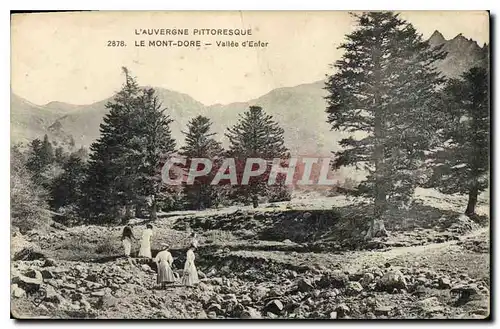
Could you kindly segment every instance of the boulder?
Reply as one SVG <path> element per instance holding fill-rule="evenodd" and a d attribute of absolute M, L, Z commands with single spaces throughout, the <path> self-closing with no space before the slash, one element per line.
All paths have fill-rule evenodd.
<path fill-rule="evenodd" d="M 17 284 L 17 286 L 29 293 L 32 292 L 39 290 L 40 286 L 43 282 L 43 278 L 42 273 L 36 270 L 34 270 L 28 273 L 30 276 L 19 274 L 13 278 L 12 277 L 12 282 L 13 284 Z"/>
<path fill-rule="evenodd" d="M 267 311 L 266 316 L 271 319 L 275 319 L 278 318 L 278 314 L 277 316 L 276 314 L 272 312 L 268 312 Z"/>
<path fill-rule="evenodd" d="M 347 283 L 348 281 L 349 283 L 348 275 L 347 275 L 343 272 L 339 270 L 336 270 L 331 272 L 325 273 L 317 283 L 318 287 L 323 288 L 344 288 Z"/>
<path fill-rule="evenodd" d="M 51 286 L 48 285 L 43 288 L 46 290 L 46 294 L 45 301 L 56 305 L 69 305 L 70 303 L 63 297 Z"/>
<path fill-rule="evenodd" d="M 78 289 L 77 288 L 76 284 L 70 283 L 65 283 L 61 286 L 64 288 L 72 290 Z"/>
<path fill-rule="evenodd" d="M 209 313 L 214 312 L 218 315 L 221 315 L 223 312 L 222 308 L 220 304 L 212 303 L 212 304 L 208 306 L 207 310 Z"/>
<path fill-rule="evenodd" d="M 418 276 L 415 280 L 415 284 L 421 286 L 428 286 L 429 284 L 429 280 L 424 276 Z"/>
<path fill-rule="evenodd" d="M 441 289 L 450 289 L 451 287 L 451 282 L 449 278 L 445 277 L 440 277 L 438 280 L 438 288 Z"/>
<path fill-rule="evenodd" d="M 254 308 L 250 307 L 248 307 L 242 312 L 241 317 L 243 319 L 261 319 L 262 317 L 262 316 L 259 311 Z"/>
<path fill-rule="evenodd" d="M 465 302 L 469 300 L 477 295 L 479 295 L 481 292 L 477 285 L 475 284 L 467 284 L 465 285 L 458 285 L 453 287 L 450 291 L 452 295 L 454 294 L 459 296 L 459 300 Z"/>
<path fill-rule="evenodd" d="M 388 316 L 393 309 L 393 307 L 389 306 L 379 306 L 374 309 L 374 311 L 375 315 L 379 315 Z"/>
<path fill-rule="evenodd" d="M 376 318 L 375 314 L 371 312 L 367 312 L 365 315 L 365 318 L 368 319 L 376 319 Z"/>
<path fill-rule="evenodd" d="M 222 278 L 218 277 L 215 277 L 211 278 L 211 284 L 216 285 L 221 285 L 219 286 L 223 285 L 223 281 Z"/>
<path fill-rule="evenodd" d="M 262 300 L 268 293 L 269 289 L 265 287 L 261 286 L 258 286 L 252 291 L 251 296 L 253 300 L 258 301 Z"/>
<path fill-rule="evenodd" d="M 51 271 L 44 269 L 45 270 L 41 270 L 41 272 L 43 279 L 50 279 L 55 278 L 55 275 Z"/>
<path fill-rule="evenodd" d="M 444 309 L 443 305 L 438 301 L 437 297 L 431 297 L 426 299 L 418 301 L 416 304 L 421 310 L 427 314 L 429 314 L 443 311 Z"/>
<path fill-rule="evenodd" d="M 373 282 L 375 277 L 373 273 L 367 272 L 363 275 L 363 276 L 360 282 L 362 286 L 366 288 L 367 287 Z"/>
<path fill-rule="evenodd" d="M 378 283 L 379 288 L 386 291 L 391 292 L 395 289 L 407 289 L 407 283 L 405 278 L 402 273 L 398 270 L 391 270 L 384 274 Z"/>
<path fill-rule="evenodd" d="M 90 274 L 85 278 L 85 280 L 96 283 L 98 282 L 98 275 L 94 273 Z"/>
<path fill-rule="evenodd" d="M 240 298 L 241 305 L 242 304 L 247 306 L 252 304 L 252 300 L 250 296 L 247 294 L 243 294 Z"/>
<path fill-rule="evenodd" d="M 26 295 L 25 291 L 16 284 L 12 284 L 11 287 L 11 292 L 12 296 L 17 297 L 15 298 L 20 298 L 25 296 Z"/>
<path fill-rule="evenodd" d="M 96 302 L 96 307 L 100 309 L 108 309 L 111 307 L 115 306 L 118 302 L 119 300 L 115 297 L 110 294 L 105 294 L 104 296 L 100 297 L 97 303 Z"/>
<path fill-rule="evenodd" d="M 101 297 L 105 295 L 106 294 L 105 290 L 98 290 L 100 291 L 95 291 L 91 293 L 91 296 L 94 297 Z"/>
<path fill-rule="evenodd" d="M 346 294 L 352 296 L 357 295 L 363 291 L 363 287 L 362 286 L 359 282 L 355 282 L 351 281 L 352 282 L 348 282 L 346 286 Z"/>
<path fill-rule="evenodd" d="M 308 292 L 314 289 L 314 286 L 311 280 L 305 279 L 300 279 L 297 283 L 297 290 L 301 292 Z"/>
<path fill-rule="evenodd" d="M 57 265 L 57 264 L 55 260 L 51 258 L 47 258 L 46 260 L 45 258 L 45 261 L 43 265 L 43 267 L 53 267 Z"/>
<path fill-rule="evenodd" d="M 90 303 L 88 301 L 84 300 L 80 300 L 80 304 L 84 309 L 86 311 L 90 311 L 88 310 L 92 309 L 92 307 Z"/>
<path fill-rule="evenodd" d="M 343 317 L 347 316 L 350 312 L 350 309 L 346 304 L 342 303 L 337 306 L 335 310 L 337 312 L 338 316 Z"/>
<path fill-rule="evenodd" d="M 266 312 L 270 312 L 274 314 L 280 314 L 283 310 L 284 307 L 281 301 L 276 299 L 270 301 L 265 305 L 264 310 Z"/>
<path fill-rule="evenodd" d="M 82 293 L 76 292 L 72 292 L 69 297 L 73 301 L 79 301 L 83 299 L 83 297 Z"/>
<path fill-rule="evenodd" d="M 44 259 L 46 258 L 44 254 L 39 247 L 35 244 L 25 239 L 23 235 L 19 234 L 15 234 L 17 235 L 11 237 L 11 250 L 12 260 L 16 261 L 17 260 L 23 260 L 30 261 L 40 259 Z"/>

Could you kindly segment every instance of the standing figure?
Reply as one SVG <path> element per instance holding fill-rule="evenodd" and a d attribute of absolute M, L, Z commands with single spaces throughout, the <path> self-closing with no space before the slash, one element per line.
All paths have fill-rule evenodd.
<path fill-rule="evenodd" d="M 143 231 L 139 253 L 138 257 L 152 258 L 151 251 L 151 241 L 153 233 L 152 229 L 153 229 L 152 225 L 151 224 L 147 224 L 145 230 Z"/>
<path fill-rule="evenodd" d="M 130 225 L 128 225 L 124 227 L 121 238 L 124 249 L 124 252 L 126 257 L 130 257 L 132 244 L 132 239 L 136 240 L 136 238 L 134 237 L 132 229 Z"/>
<path fill-rule="evenodd" d="M 188 286 L 192 286 L 199 283 L 198 273 L 194 262 L 195 260 L 195 256 L 194 252 L 197 248 L 195 246 L 191 245 L 187 252 L 186 256 L 186 260 L 183 273 L 182 284 Z"/>
<path fill-rule="evenodd" d="M 166 244 L 162 244 L 162 250 L 156 256 L 154 261 L 157 263 L 157 284 L 160 284 L 165 289 L 166 284 L 175 282 L 175 277 L 173 272 L 171 266 L 173 262 L 173 258 L 171 254 L 168 250 L 168 244 L 164 243 Z"/>
<path fill-rule="evenodd" d="M 198 248 L 198 242 L 197 235 L 194 231 L 191 235 L 191 240 L 190 245 L 194 246 L 194 248 Z"/>

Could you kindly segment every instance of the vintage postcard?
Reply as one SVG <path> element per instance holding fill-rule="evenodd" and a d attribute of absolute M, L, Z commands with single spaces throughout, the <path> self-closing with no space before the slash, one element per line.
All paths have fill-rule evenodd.
<path fill-rule="evenodd" d="M 11 315 L 16 319 L 406 319 L 490 319 L 490 19 L 488 11 L 224 11 L 89 11 L 79 12 L 11 13 Z"/>

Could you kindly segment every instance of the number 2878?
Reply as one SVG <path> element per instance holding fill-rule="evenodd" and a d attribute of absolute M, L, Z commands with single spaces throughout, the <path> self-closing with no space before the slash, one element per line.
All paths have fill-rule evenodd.
<path fill-rule="evenodd" d="M 122 40 L 110 40 L 108 41 L 107 42 L 107 47 L 125 47 L 126 45 L 124 41 Z"/>

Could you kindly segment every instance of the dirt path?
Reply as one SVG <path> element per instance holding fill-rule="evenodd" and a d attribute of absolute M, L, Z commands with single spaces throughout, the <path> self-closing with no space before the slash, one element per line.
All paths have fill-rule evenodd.
<path fill-rule="evenodd" d="M 433 243 L 419 246 L 397 247 L 388 250 L 354 251 L 335 253 L 318 253 L 310 252 L 302 253 L 282 251 L 247 250 L 239 250 L 231 252 L 231 254 L 243 257 L 256 258 L 265 258 L 280 263 L 285 263 L 298 266 L 307 265 L 318 268 L 339 269 L 346 271 L 357 271 L 361 269 L 376 266 L 387 263 L 397 266 L 424 266 L 433 265 L 432 262 L 436 262 L 438 267 L 444 270 L 450 270 L 455 267 L 461 265 L 465 266 L 471 262 L 477 263 L 481 263 L 480 275 L 489 268 L 488 254 L 479 254 L 471 252 L 465 252 L 458 244 L 459 241 L 484 235 L 488 235 L 489 227 L 485 227 L 474 231 L 466 235 L 462 236 L 460 240 L 455 240 L 439 243 Z"/>
<path fill-rule="evenodd" d="M 360 266 L 373 263 L 376 264 L 384 263 L 393 259 L 406 257 L 413 258 L 421 254 L 430 254 L 443 252 L 443 250 L 451 247 L 459 242 L 469 238 L 473 238 L 489 232 L 489 227 L 485 227 L 476 230 L 468 234 L 461 237 L 460 240 L 452 240 L 440 243 L 433 243 L 417 246 L 399 247 L 395 247 L 391 249 L 382 251 L 374 251 L 358 252 L 356 262 Z"/>

